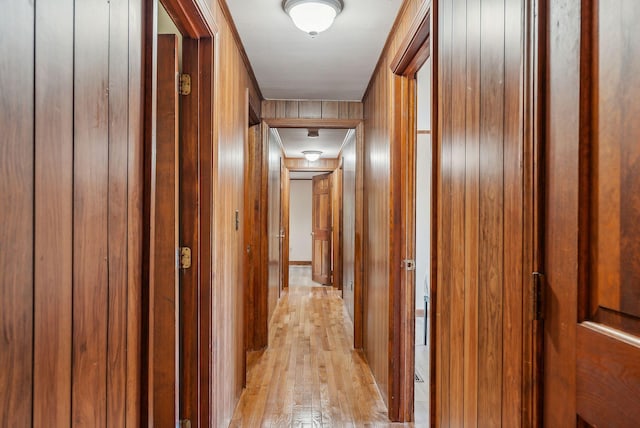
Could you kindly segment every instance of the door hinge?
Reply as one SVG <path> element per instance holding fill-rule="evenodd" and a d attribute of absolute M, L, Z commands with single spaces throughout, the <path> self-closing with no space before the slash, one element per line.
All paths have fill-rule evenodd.
<path fill-rule="evenodd" d="M 192 263 L 191 254 L 191 249 L 188 247 L 181 247 L 180 250 L 180 268 L 183 269 L 188 269 L 190 268 Z"/>
<path fill-rule="evenodd" d="M 180 420 L 180 428 L 191 428 L 191 421 L 188 419 L 182 419 L 184 420 Z"/>
<path fill-rule="evenodd" d="M 406 259 L 402 261 L 402 265 L 401 266 L 407 271 L 413 271 L 416 269 L 416 265 L 415 260 L 411 259 Z"/>
<path fill-rule="evenodd" d="M 545 291 L 544 274 L 537 272 L 532 272 L 532 296 L 533 316 L 533 320 L 537 321 L 544 320 L 545 306 L 544 308 L 545 295 Z"/>
<path fill-rule="evenodd" d="M 191 76 L 188 74 L 180 74 L 179 83 L 179 94 L 184 96 L 185 95 L 190 95 L 191 91 Z"/>

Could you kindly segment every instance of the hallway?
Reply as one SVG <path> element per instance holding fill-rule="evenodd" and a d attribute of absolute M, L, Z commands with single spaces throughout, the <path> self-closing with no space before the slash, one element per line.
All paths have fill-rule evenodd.
<path fill-rule="evenodd" d="M 387 409 L 377 388 L 369 367 L 360 352 L 353 350 L 353 326 L 337 290 L 331 287 L 290 285 L 290 291 L 281 298 L 271 323 L 268 350 L 250 353 L 248 364 L 247 386 L 242 395 L 232 420 L 230 427 L 360 427 L 413 426 L 413 424 L 390 424 L 387 417 Z"/>

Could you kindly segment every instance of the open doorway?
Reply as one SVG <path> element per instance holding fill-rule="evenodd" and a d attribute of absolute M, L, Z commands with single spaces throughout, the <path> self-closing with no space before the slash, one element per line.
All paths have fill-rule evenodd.
<path fill-rule="evenodd" d="M 429 311 L 431 296 L 431 266 L 432 180 L 433 163 L 432 159 L 431 118 L 431 69 L 430 58 L 425 63 L 416 76 L 417 115 L 416 119 L 415 178 L 415 303 L 415 371 L 414 394 L 414 421 L 421 426 L 429 426 L 430 358 L 429 339 L 430 325 Z"/>

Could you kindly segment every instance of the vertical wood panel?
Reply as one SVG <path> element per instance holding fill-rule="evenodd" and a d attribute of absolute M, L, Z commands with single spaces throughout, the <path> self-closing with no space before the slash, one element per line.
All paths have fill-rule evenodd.
<path fill-rule="evenodd" d="M 127 192 L 128 184 L 128 123 L 129 115 L 128 106 L 129 82 L 128 55 L 129 57 L 128 22 L 129 6 L 127 0 L 111 0 L 109 22 L 109 133 L 108 246 L 109 268 L 108 310 L 107 397 L 107 426 L 126 426 L 126 388 L 127 330 L 127 279 L 128 247 L 127 238 L 128 196 Z"/>
<path fill-rule="evenodd" d="M 522 113 L 524 102 L 522 89 L 523 85 L 522 71 L 523 45 L 523 26 L 521 19 L 524 14 L 523 3 L 518 0 L 504 2 L 505 7 L 504 86 L 504 206 L 503 210 L 504 230 L 503 254 L 504 259 L 503 298 L 502 310 L 503 314 L 502 337 L 503 346 L 502 411 L 502 426 L 522 426 L 523 356 L 523 292 L 524 246 L 524 171 L 522 165 L 524 154 L 523 125 L 524 121 Z"/>
<path fill-rule="evenodd" d="M 29 425 L 32 421 L 33 292 L 33 262 L 34 146 L 34 94 L 33 90 L 34 74 L 34 4 L 25 2 L 12 2 L 4 5 L 0 21 L 2 33 L 0 72 L 0 125 L 3 134 L 0 146 L 0 277 L 0 363 L 0 420 L 9 426 Z"/>
<path fill-rule="evenodd" d="M 129 0 L 129 69 L 128 80 L 129 84 L 128 157 L 128 264 L 127 315 L 127 363 L 126 408 L 126 427 L 135 427 L 141 423 L 141 349 L 142 291 L 142 244 L 143 230 L 142 221 L 143 189 L 143 113 L 142 42 L 143 35 L 142 26 L 142 0 Z"/>
<path fill-rule="evenodd" d="M 35 189 L 36 193 L 35 240 L 34 361 L 34 383 L 33 426 L 59 426 L 68 425 L 71 417 L 71 367 L 72 301 L 73 157 L 73 98 L 68 95 L 73 93 L 73 1 L 43 1 L 38 3 L 36 14 L 37 37 L 36 42 L 36 122 L 35 137 L 36 162 Z M 55 104 L 57 109 L 49 108 Z"/>
<path fill-rule="evenodd" d="M 109 73 L 109 4 L 99 1 L 88 1 L 75 4 L 74 149 L 74 204 L 73 367 L 72 416 L 73 426 L 106 426 L 108 287 L 108 247 L 109 113 L 108 97 Z"/>
<path fill-rule="evenodd" d="M 503 213 L 504 195 L 503 155 L 504 151 L 503 119 L 504 105 L 504 1 L 482 1 L 481 14 L 481 57 L 480 132 L 480 228 L 479 313 L 478 426 L 499 426 L 501 422 L 502 390 L 502 359 L 503 339 L 502 335 L 503 281 L 504 263 L 503 259 L 504 219 Z"/>
<path fill-rule="evenodd" d="M 322 103 L 319 101 L 308 101 L 300 103 L 299 108 L 299 118 L 306 118 L 310 119 L 315 118 L 322 118 Z"/>
<path fill-rule="evenodd" d="M 480 126 L 480 31 L 481 27 L 480 14 L 481 0 L 467 0 L 467 48 L 466 85 L 468 89 L 466 100 L 466 132 L 465 167 L 466 171 L 465 220 L 465 327 L 464 336 L 465 340 L 464 357 L 465 361 L 464 422 L 464 427 L 478 427 L 478 399 L 478 299 L 479 245 L 479 186 Z"/>

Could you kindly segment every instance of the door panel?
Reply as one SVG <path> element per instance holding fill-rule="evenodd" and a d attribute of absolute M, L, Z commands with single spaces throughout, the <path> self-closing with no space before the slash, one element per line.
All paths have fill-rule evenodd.
<path fill-rule="evenodd" d="M 176 35 L 158 35 L 157 82 L 157 137 L 155 151 L 155 173 L 153 178 L 155 191 L 152 195 L 151 255 L 150 278 L 152 313 L 151 329 L 152 375 L 152 403 L 153 425 L 157 427 L 175 427 L 178 420 L 178 317 L 179 313 L 177 252 L 178 246 L 178 106 L 177 80 L 178 66 Z"/>
<path fill-rule="evenodd" d="M 325 174 L 312 177 L 312 184 L 313 192 L 312 215 L 313 246 L 312 249 L 312 280 L 325 285 L 331 284 L 331 235 L 332 233 L 331 220 L 332 213 L 331 208 L 331 202 L 332 196 L 330 182 L 330 174 Z"/>
<path fill-rule="evenodd" d="M 549 134 L 547 186 L 548 201 L 546 229 L 548 293 L 545 333 L 545 423 L 550 426 L 573 426 L 576 420 L 588 426 L 633 427 L 640 421 L 640 407 L 636 404 L 640 391 L 640 197 L 640 121 L 640 37 L 637 22 L 640 18 L 640 5 L 637 1 L 584 0 L 573 2 L 565 9 L 552 7 L 550 20 L 560 22 L 551 31 L 550 40 L 559 45 L 561 41 L 579 37 L 581 50 L 570 55 L 553 45 L 550 56 Z M 561 92 L 556 95 L 553 89 L 562 79 Z M 562 38 L 555 37 L 553 31 L 562 32 Z"/>

